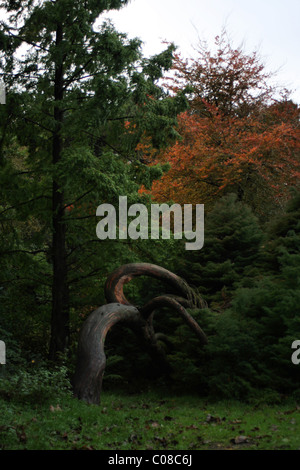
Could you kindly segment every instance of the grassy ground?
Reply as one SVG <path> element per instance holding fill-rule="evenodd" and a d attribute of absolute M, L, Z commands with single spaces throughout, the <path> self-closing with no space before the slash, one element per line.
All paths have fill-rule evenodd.
<path fill-rule="evenodd" d="M 235 402 L 221 402 L 211 403 L 193 396 L 165 396 L 165 394 L 149 393 L 130 395 L 103 392 L 101 406 L 89 405 L 67 396 L 58 402 L 54 400 L 46 405 L 27 405 L 10 402 L 0 399 L 0 450 L 71 450 L 75 449 L 106 450 L 213 450 L 217 449 L 234 450 L 300 450 L 300 408 L 294 403 L 268 406 L 264 405 L 257 406 Z"/>

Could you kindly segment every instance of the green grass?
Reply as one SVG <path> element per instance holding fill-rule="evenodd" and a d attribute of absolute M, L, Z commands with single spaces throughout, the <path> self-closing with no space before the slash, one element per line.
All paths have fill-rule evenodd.
<path fill-rule="evenodd" d="M 0 399 L 0 450 L 73 450 L 77 449 L 106 450 L 210 450 L 221 449 L 230 450 L 234 449 L 259 450 L 300 450 L 300 410 L 294 402 L 277 405 L 254 405 L 225 401 L 212 403 L 194 396 L 166 396 L 162 393 L 144 393 L 132 395 L 103 392 L 101 406 L 90 405 L 67 396 L 59 400 L 37 405 L 23 404 Z"/>

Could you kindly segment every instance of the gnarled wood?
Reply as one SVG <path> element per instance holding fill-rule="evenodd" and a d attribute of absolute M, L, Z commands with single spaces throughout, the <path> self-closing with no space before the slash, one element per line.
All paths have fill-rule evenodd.
<path fill-rule="evenodd" d="M 168 307 L 179 313 L 185 322 L 191 329 L 195 333 L 202 344 L 207 344 L 207 338 L 205 334 L 201 328 L 195 320 L 186 310 L 180 303 L 177 299 L 169 296 L 159 296 L 149 301 L 149 302 L 139 310 L 142 317 L 149 320 L 154 310 L 163 307 Z"/>
<path fill-rule="evenodd" d="M 134 322 L 138 323 L 140 319 L 139 311 L 135 307 L 113 303 L 114 304 L 105 305 L 92 312 L 84 323 L 81 329 L 78 346 L 77 363 L 73 383 L 74 396 L 89 403 L 98 404 L 100 401 L 100 396 L 102 385 L 103 374 L 106 366 L 106 358 L 104 350 L 104 344 L 107 333 L 111 327 L 119 321 Z"/>
<path fill-rule="evenodd" d="M 122 266 L 113 271 L 108 277 L 105 286 L 105 296 L 108 303 L 113 302 L 118 302 L 122 304 L 129 305 L 131 304 L 126 298 L 123 291 L 124 285 L 134 278 L 140 276 L 148 276 L 159 280 L 172 287 L 178 296 L 182 296 L 190 302 L 190 307 L 194 307 L 203 308 L 207 306 L 201 297 L 195 294 L 195 293 L 183 279 L 166 269 L 156 265 L 148 263 L 131 263 Z"/>
<path fill-rule="evenodd" d="M 107 332 L 115 324 L 120 321 L 126 322 L 141 334 L 145 341 L 146 348 L 153 358 L 166 372 L 170 371 L 164 351 L 159 344 L 158 337 L 153 328 L 153 319 L 154 311 L 162 307 L 167 307 L 180 314 L 186 323 L 197 336 L 202 344 L 207 344 L 207 339 L 205 334 L 193 317 L 189 314 L 185 308 L 205 308 L 206 304 L 188 285 L 183 279 L 162 267 L 147 263 L 133 263 L 122 266 L 110 274 L 105 285 L 105 294 L 108 304 L 101 307 L 92 312 L 82 326 L 79 339 L 77 364 L 73 382 L 75 396 L 89 403 L 99 404 L 103 376 L 106 364 L 106 358 L 104 350 L 104 344 Z M 156 297 L 143 306 L 138 308 L 133 306 L 126 298 L 123 291 L 124 285 L 137 276 L 148 276 L 158 279 L 171 287 L 175 294 L 167 294 Z"/>

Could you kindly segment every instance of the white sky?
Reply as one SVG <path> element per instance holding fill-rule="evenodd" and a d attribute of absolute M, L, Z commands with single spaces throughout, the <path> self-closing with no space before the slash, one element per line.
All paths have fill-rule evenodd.
<path fill-rule="evenodd" d="M 193 47 L 197 46 L 198 38 L 207 41 L 209 45 L 213 44 L 215 36 L 219 35 L 224 27 L 232 39 L 233 46 L 238 46 L 243 42 L 245 52 L 250 53 L 257 49 L 268 71 L 277 71 L 277 82 L 292 91 L 291 98 L 300 105 L 300 0 L 132 0 L 129 4 L 119 11 L 112 11 L 102 15 L 106 18 L 110 18 L 119 32 L 127 33 L 129 37 L 139 37 L 144 43 L 144 55 L 148 56 L 158 53 L 166 47 L 161 44 L 163 40 L 174 42 L 185 58 L 193 55 Z"/>

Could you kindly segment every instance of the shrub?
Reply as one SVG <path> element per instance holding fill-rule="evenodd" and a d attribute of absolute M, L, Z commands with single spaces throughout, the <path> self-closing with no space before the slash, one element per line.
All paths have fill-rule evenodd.
<path fill-rule="evenodd" d="M 68 376 L 68 372 L 66 366 L 60 366 L 60 367 L 52 370 L 42 367 L 32 370 L 20 370 L 16 373 L 12 374 L 8 374 L 8 376 L 0 380 L 0 395 L 4 398 L 18 402 L 34 405 L 35 404 L 41 404 L 50 400 L 58 400 L 66 395 L 71 393 L 71 388 Z"/>

